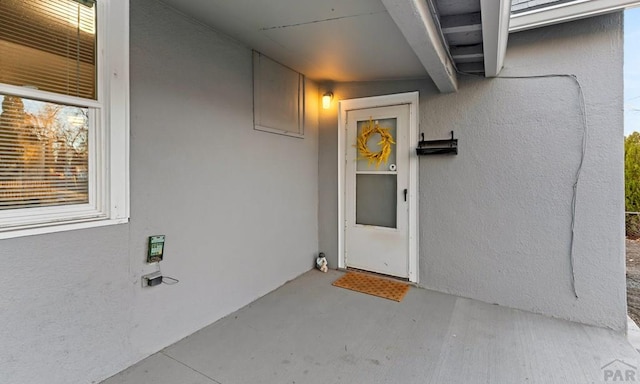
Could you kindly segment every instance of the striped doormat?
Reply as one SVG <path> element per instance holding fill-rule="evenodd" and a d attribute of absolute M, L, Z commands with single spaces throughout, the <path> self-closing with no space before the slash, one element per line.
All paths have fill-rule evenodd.
<path fill-rule="evenodd" d="M 402 301 L 409 289 L 409 285 L 404 283 L 394 281 L 366 274 L 352 272 L 348 272 L 331 285 L 343 288 L 399 302 Z"/>

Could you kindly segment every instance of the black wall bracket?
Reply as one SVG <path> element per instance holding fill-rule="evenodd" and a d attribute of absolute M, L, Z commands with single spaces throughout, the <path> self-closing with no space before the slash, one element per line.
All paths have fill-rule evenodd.
<path fill-rule="evenodd" d="M 446 154 L 457 155 L 458 152 L 457 145 L 458 140 L 454 138 L 454 131 L 451 131 L 451 139 L 435 140 L 428 140 L 428 141 L 424 139 L 424 133 L 421 133 L 421 138 L 416 149 L 418 156 Z"/>

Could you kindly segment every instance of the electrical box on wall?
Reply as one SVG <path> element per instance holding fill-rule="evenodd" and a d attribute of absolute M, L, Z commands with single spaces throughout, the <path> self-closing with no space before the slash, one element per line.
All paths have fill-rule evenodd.
<path fill-rule="evenodd" d="M 161 271 L 158 271 L 142 276 L 142 286 L 145 287 L 151 287 L 156 286 L 162 283 L 163 281 L 163 277 Z"/>
<path fill-rule="evenodd" d="M 149 263 L 158 262 L 163 260 L 163 254 L 165 239 L 165 235 L 158 235 L 156 236 L 150 236 L 148 240 L 148 249 L 147 262 Z"/>

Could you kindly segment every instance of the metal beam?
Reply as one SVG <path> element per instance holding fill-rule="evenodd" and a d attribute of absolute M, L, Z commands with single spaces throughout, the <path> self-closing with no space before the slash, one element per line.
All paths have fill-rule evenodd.
<path fill-rule="evenodd" d="M 457 15 L 447 16 L 442 16 L 440 19 L 440 25 L 444 34 L 451 33 L 463 33 L 467 32 L 480 31 L 482 28 L 481 20 L 481 16 L 479 12 L 477 13 L 473 13 Z"/>
<path fill-rule="evenodd" d="M 502 69 L 508 40 L 510 16 L 511 12 L 511 0 L 481 0 L 482 32 L 483 40 L 485 77 L 496 77 Z"/>
<path fill-rule="evenodd" d="M 523 12 L 511 15 L 510 32 L 514 32 L 546 26 L 583 18 L 624 10 L 624 9 L 640 5 L 640 1 L 636 0 L 577 0 Z"/>
<path fill-rule="evenodd" d="M 434 17 L 425 0 L 382 0 L 383 4 L 411 47 L 414 51 L 429 75 L 441 92 L 457 92 L 457 79 L 455 67 L 449 57 L 448 49 L 442 38 L 440 27 L 434 22 Z"/>
<path fill-rule="evenodd" d="M 483 52 L 483 48 L 481 44 L 469 46 L 451 47 L 451 55 L 454 60 L 463 59 L 478 59 L 478 61 L 482 61 L 484 56 Z"/>
<path fill-rule="evenodd" d="M 482 62 L 473 62 L 469 63 L 462 63 L 458 64 L 458 67 L 461 72 L 468 73 L 475 73 L 479 74 L 485 71 L 483 64 L 482 63 Z"/>

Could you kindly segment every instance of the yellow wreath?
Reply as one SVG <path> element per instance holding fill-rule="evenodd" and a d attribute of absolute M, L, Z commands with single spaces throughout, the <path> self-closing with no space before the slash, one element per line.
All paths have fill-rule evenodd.
<path fill-rule="evenodd" d="M 389 155 L 391 154 L 391 145 L 395 143 L 391 134 L 387 128 L 380 128 L 376 121 L 375 125 L 373 121 L 374 120 L 370 119 L 368 125 L 364 126 L 357 140 L 357 147 L 362 159 L 368 160 L 369 165 L 376 163 L 376 168 L 378 168 L 382 162 L 387 163 Z M 382 148 L 377 153 L 370 150 L 367 144 L 370 136 L 375 134 L 379 134 L 381 138 L 380 142 L 376 143 Z"/>

